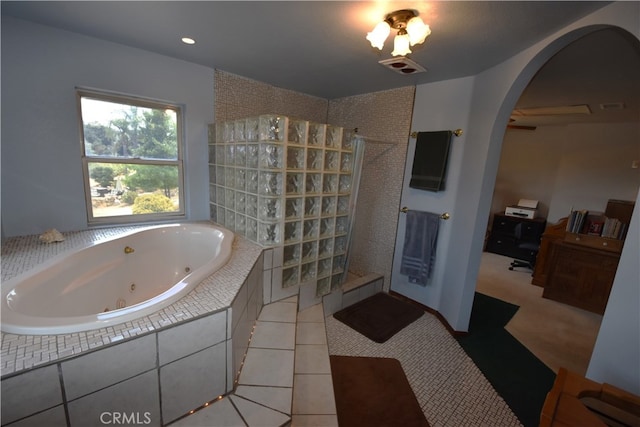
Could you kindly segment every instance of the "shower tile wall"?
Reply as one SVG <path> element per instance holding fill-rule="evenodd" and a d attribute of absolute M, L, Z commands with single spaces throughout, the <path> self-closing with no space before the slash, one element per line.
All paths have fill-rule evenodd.
<path fill-rule="evenodd" d="M 329 102 L 328 116 L 327 121 L 347 129 L 358 128 L 358 133 L 365 137 L 365 148 L 354 222 L 353 242 L 349 256 L 349 270 L 357 274 L 377 273 L 384 275 L 384 289 L 389 290 L 396 235 L 409 136 L 412 130 L 425 130 L 411 128 L 415 90 L 414 85 L 401 88 L 336 99 Z"/>
<path fill-rule="evenodd" d="M 214 123 L 267 114 L 275 113 L 290 117 L 302 117 L 310 121 L 321 123 L 327 123 L 327 116 L 328 100 L 285 89 L 280 88 L 264 83 L 222 71 L 216 70 L 214 75 L 215 113 Z"/>
<path fill-rule="evenodd" d="M 283 289 L 305 284 L 315 285 L 315 296 L 322 296 L 340 287 L 345 270 L 354 157 L 351 136 L 338 127 L 273 115 L 262 116 L 223 122 L 210 126 L 210 212 L 213 220 L 265 247 L 277 247 L 282 249 L 281 280 L 277 281 Z"/>
<path fill-rule="evenodd" d="M 415 92 L 415 85 L 401 88 L 328 100 L 277 87 L 240 76 L 216 70 L 214 75 L 215 95 L 215 122 L 225 121 L 275 112 L 292 117 L 302 117 L 318 123 L 331 123 L 346 129 L 358 128 L 360 134 L 389 144 L 366 144 L 355 219 L 353 241 L 349 258 L 349 269 L 359 274 L 374 272 L 384 275 L 384 288 L 388 291 L 402 189 L 403 174 L 411 125 Z"/>

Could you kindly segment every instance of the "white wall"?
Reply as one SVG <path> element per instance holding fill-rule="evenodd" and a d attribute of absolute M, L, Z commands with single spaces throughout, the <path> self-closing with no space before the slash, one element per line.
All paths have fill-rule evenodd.
<path fill-rule="evenodd" d="M 640 169 L 631 169 L 632 159 L 640 159 L 640 123 L 587 123 L 563 126 L 540 126 L 534 131 L 507 131 L 505 135 L 493 198 L 491 212 L 498 212 L 522 198 L 539 200 L 539 215 L 553 223 L 566 216 L 572 208 L 603 212 L 609 199 L 634 200 L 640 186 Z"/>
<path fill-rule="evenodd" d="M 640 169 L 631 169 L 632 160 L 640 160 L 640 123 L 628 123 L 626 124 L 592 124 L 572 125 L 568 127 L 568 136 L 558 148 L 563 151 L 557 172 L 553 195 L 550 204 L 549 219 L 555 221 L 568 215 L 572 207 L 576 209 L 604 212 L 608 199 L 635 200 L 640 184 Z"/>
<path fill-rule="evenodd" d="M 534 131 L 508 130 L 505 134 L 495 186 L 491 209 L 491 213 L 503 212 L 506 206 L 517 204 L 520 198 L 539 200 L 538 214 L 543 217 L 547 217 L 553 195 L 558 167 L 564 151 L 560 148 L 567 132 L 567 126 L 540 126 Z"/>
<path fill-rule="evenodd" d="M 616 2 L 568 26 L 501 64 L 475 76 L 470 106 L 463 98 L 458 107 L 471 112 L 466 131 L 454 212 L 457 220 L 449 239 L 448 261 L 442 279 L 433 285 L 441 297 L 432 307 L 440 312 L 454 330 L 463 331 L 467 330 L 494 187 L 505 129 L 510 113 L 520 95 L 537 70 L 554 54 L 572 41 L 604 25 L 619 26 L 639 38 L 640 30 L 637 25 L 637 17 L 640 12 L 640 4 L 636 2 Z M 604 328 L 598 340 L 603 343 L 615 342 L 615 346 L 607 348 L 606 343 L 592 358 L 589 370 L 593 379 L 623 386 L 631 392 L 640 393 L 640 378 L 637 354 L 640 343 L 640 323 L 633 321 L 634 313 L 630 313 L 631 305 L 638 312 L 638 298 L 618 306 L 619 301 L 636 292 L 639 281 L 637 263 L 640 258 L 637 245 L 625 245 L 611 294 L 611 298 L 602 323 L 616 327 Z M 440 98 L 425 99 L 429 91 L 418 88 L 416 94 L 416 104 L 437 107 Z M 614 331 L 621 339 L 609 336 Z M 638 208 L 633 219 L 637 225 Z M 619 358 L 621 352 L 630 357 Z M 629 238 L 637 238 L 637 232 Z M 458 262 L 453 262 L 454 255 Z"/>
<path fill-rule="evenodd" d="M 190 219 L 208 219 L 207 124 L 214 121 L 213 104 L 213 70 L 208 68 L 155 54 L 7 17 L 2 17 L 2 223 L 4 236 L 36 234 L 53 227 L 63 231 L 85 229 L 87 225 L 75 91 L 75 87 L 88 87 L 174 102 L 184 106 L 186 143 L 185 162 L 187 170 L 186 183 L 186 208 Z"/>

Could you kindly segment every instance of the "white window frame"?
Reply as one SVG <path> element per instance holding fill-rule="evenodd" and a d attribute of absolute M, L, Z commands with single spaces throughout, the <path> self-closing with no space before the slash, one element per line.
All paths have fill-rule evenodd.
<path fill-rule="evenodd" d="M 117 94 L 90 89 L 76 88 L 77 105 L 85 196 L 88 225 L 98 225 L 153 222 L 160 222 L 169 220 L 182 219 L 186 218 L 185 203 L 185 187 L 183 154 L 184 150 L 183 124 L 184 114 L 182 106 L 176 104 L 127 95 Z M 116 157 L 87 155 L 84 136 L 84 125 L 81 102 L 81 98 L 86 98 L 140 107 L 166 110 L 170 109 L 176 112 L 177 158 L 169 160 L 161 159 L 151 159 L 136 157 Z M 159 213 L 104 216 L 94 216 L 93 211 L 89 169 L 89 163 L 100 163 L 169 166 L 176 166 L 178 170 L 179 207 L 177 211 Z"/>

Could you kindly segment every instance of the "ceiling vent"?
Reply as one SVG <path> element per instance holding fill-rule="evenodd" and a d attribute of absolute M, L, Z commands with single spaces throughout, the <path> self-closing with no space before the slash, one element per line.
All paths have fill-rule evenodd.
<path fill-rule="evenodd" d="M 546 107 L 522 108 L 515 109 L 512 114 L 512 117 L 521 117 L 544 116 L 570 115 L 575 114 L 592 114 L 589 106 L 585 104 L 579 105 L 562 106 Z"/>
<path fill-rule="evenodd" d="M 395 72 L 406 75 L 419 73 L 427 71 L 426 69 L 420 65 L 408 58 L 401 56 L 379 61 L 379 63 L 385 67 L 390 69 Z"/>
<path fill-rule="evenodd" d="M 605 103 L 599 104 L 600 109 L 605 111 L 612 110 L 621 110 L 625 108 L 625 107 L 624 103 L 620 102 L 613 102 L 611 103 Z"/>

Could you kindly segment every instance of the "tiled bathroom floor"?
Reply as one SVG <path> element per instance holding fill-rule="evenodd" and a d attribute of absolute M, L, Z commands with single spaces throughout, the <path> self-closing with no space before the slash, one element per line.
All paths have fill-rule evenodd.
<path fill-rule="evenodd" d="M 297 313 L 297 296 L 287 299 L 264 306 L 257 321 L 235 393 L 227 396 L 206 407 L 171 424 L 171 427 L 200 427 L 285 426 L 338 426 L 337 421 L 323 311 L 321 303 Z"/>
<path fill-rule="evenodd" d="M 326 318 L 326 327 L 330 354 L 334 355 L 393 358 L 399 360 L 417 399 L 431 427 L 516 427 L 522 425 L 507 404 L 494 389 L 486 378 L 440 321 L 432 314 L 426 313 L 382 344 L 370 340 L 331 316 Z"/>
<path fill-rule="evenodd" d="M 518 419 L 480 371 L 438 319 L 427 313 L 383 344 L 373 342 L 330 316 L 325 318 L 322 303 L 297 313 L 297 296 L 287 299 L 264 306 L 256 324 L 235 393 L 173 423 L 170 427 L 237 427 L 300 426 L 333 427 L 338 426 L 329 359 L 329 354 L 376 357 L 391 357 L 399 360 L 431 427 L 488 426 L 522 426 Z"/>

